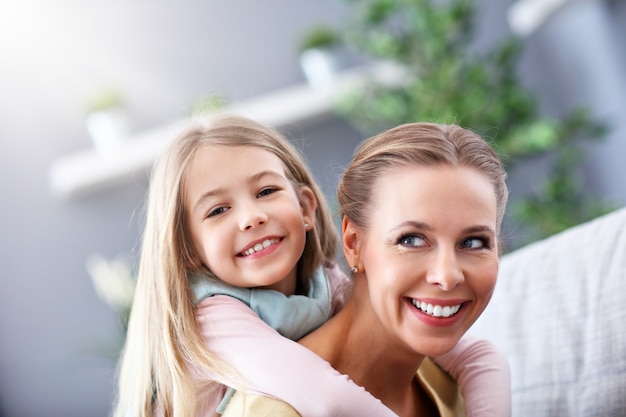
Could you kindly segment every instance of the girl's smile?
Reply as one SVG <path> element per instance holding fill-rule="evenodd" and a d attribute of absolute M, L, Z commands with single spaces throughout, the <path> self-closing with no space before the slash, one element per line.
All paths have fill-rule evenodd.
<path fill-rule="evenodd" d="M 237 256 L 249 258 L 256 258 L 267 255 L 273 251 L 279 245 L 283 238 L 269 237 L 260 239 L 253 243 L 249 245 L 248 249 L 245 250 L 239 253 Z M 252 255 L 258 255 L 254 257 Z"/>

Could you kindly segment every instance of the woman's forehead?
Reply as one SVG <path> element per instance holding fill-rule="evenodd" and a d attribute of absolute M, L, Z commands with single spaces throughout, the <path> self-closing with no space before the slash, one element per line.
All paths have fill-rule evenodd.
<path fill-rule="evenodd" d="M 438 218 L 442 216 L 458 217 L 472 214 L 477 222 L 495 224 L 497 214 L 495 190 L 487 177 L 476 170 L 462 167 L 440 166 L 430 167 L 414 166 L 394 168 L 382 174 L 372 185 L 372 195 L 370 211 L 370 220 L 376 219 L 378 215 L 393 217 L 392 221 L 402 219 L 416 221 L 416 217 L 431 218 Z"/>

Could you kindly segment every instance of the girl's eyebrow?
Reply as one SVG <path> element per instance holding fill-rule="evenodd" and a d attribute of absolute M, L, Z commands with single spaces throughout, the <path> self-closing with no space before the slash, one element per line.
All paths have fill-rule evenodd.
<path fill-rule="evenodd" d="M 197 200 L 193 207 L 193 208 L 192 212 L 196 212 L 205 201 L 209 198 L 218 195 L 222 194 L 226 191 L 222 188 L 217 188 L 215 189 L 209 190 L 202 194 Z"/>
<path fill-rule="evenodd" d="M 250 181 L 258 180 L 266 176 L 276 177 L 277 178 L 283 179 L 286 177 L 280 173 L 277 172 L 272 170 L 265 170 L 251 176 L 249 179 Z"/>
<path fill-rule="evenodd" d="M 197 211 L 204 201 L 211 197 L 225 193 L 227 191 L 223 188 L 215 188 L 207 191 L 200 195 L 193 207 L 193 212 Z M 273 177 L 281 179 L 286 178 L 278 172 L 271 170 L 265 170 L 257 173 L 249 177 L 250 182 L 258 181 L 264 177 Z"/>

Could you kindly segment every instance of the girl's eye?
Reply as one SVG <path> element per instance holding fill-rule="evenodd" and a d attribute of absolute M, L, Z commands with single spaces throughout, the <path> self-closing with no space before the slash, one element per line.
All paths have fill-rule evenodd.
<path fill-rule="evenodd" d="M 417 247 L 424 246 L 426 242 L 425 241 L 422 236 L 416 235 L 403 235 L 405 236 L 401 236 L 398 240 L 398 243 L 403 246 Z"/>
<path fill-rule="evenodd" d="M 269 187 L 268 187 L 263 189 L 258 193 L 257 197 L 261 197 L 269 195 L 279 190 L 277 188 Z"/>
<path fill-rule="evenodd" d="M 461 242 L 460 247 L 464 249 L 484 249 L 489 248 L 489 240 L 485 238 L 476 237 L 472 237 L 464 240 Z"/>
<path fill-rule="evenodd" d="M 207 217 L 213 217 L 221 214 L 227 211 L 228 209 L 228 207 L 222 206 L 223 207 L 219 207 L 212 210 L 208 213 Z"/>

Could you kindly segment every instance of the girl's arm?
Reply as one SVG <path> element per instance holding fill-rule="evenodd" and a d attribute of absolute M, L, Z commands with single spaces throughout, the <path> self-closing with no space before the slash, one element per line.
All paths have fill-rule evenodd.
<path fill-rule="evenodd" d="M 218 295 L 203 300 L 196 308 L 197 321 L 209 349 L 235 368 L 247 381 L 250 392 L 278 398 L 290 404 L 304 417 L 320 416 L 369 416 L 392 417 L 396 415 L 380 401 L 345 376 L 340 374 L 325 361 L 312 352 L 295 342 L 283 337 L 259 318 L 251 309 L 241 302 L 231 297 Z"/>
<path fill-rule="evenodd" d="M 450 352 L 433 358 L 436 363 L 447 372 L 458 382 L 465 400 L 467 417 L 505 417 L 511 415 L 510 371 L 508 362 L 502 353 L 490 341 L 466 334 Z"/>

